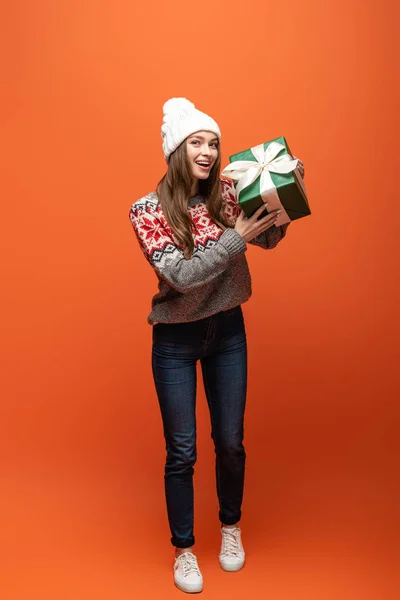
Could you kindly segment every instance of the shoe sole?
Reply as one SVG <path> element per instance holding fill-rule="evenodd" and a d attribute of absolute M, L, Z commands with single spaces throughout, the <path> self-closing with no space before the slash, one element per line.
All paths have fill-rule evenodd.
<path fill-rule="evenodd" d="M 182 587 L 174 580 L 174 583 L 177 588 L 178 589 L 183 592 L 193 594 L 200 593 L 203 591 L 203 587 L 202 585 L 201 589 L 196 589 L 192 590 L 186 589 Z"/>
<path fill-rule="evenodd" d="M 244 563 L 239 567 L 233 567 L 235 566 L 230 567 L 224 566 L 220 563 L 221 569 L 227 572 L 235 572 L 239 571 L 243 569 L 245 565 L 245 563 Z"/>

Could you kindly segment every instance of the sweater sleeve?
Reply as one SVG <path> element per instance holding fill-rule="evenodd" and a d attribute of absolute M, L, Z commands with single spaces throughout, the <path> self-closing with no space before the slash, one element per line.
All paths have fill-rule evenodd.
<path fill-rule="evenodd" d="M 285 237 L 287 229 L 290 223 L 288 223 L 277 227 L 274 225 L 263 232 L 247 243 L 258 246 L 264 249 L 274 249 L 280 241 Z M 221 180 L 224 202 L 225 214 L 231 224 L 234 225 L 241 211 L 241 209 L 238 203 L 234 186 L 231 180 L 223 179 Z"/>
<path fill-rule="evenodd" d="M 160 277 L 166 281 L 179 292 L 185 293 L 212 280 L 222 273 L 228 266 L 229 262 L 233 257 L 246 251 L 247 247 L 242 237 L 237 232 L 230 228 L 225 230 L 213 246 L 203 251 L 195 250 L 190 260 L 185 259 L 183 251 L 175 244 L 170 228 L 165 225 L 155 205 L 150 202 L 140 202 L 132 205 L 129 216 L 140 246 L 145 256 Z"/>

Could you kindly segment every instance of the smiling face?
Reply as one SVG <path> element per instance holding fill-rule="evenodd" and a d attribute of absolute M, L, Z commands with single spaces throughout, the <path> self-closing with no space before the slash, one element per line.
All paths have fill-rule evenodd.
<path fill-rule="evenodd" d="M 204 179 L 208 179 L 210 172 L 218 157 L 219 151 L 219 142 L 218 138 L 214 133 L 206 131 L 199 131 L 189 136 L 186 141 L 187 147 L 187 155 L 193 175 L 196 180 Z"/>

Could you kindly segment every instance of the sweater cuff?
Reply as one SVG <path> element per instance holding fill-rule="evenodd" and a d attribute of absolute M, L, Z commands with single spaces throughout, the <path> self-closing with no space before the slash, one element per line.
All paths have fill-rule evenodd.
<path fill-rule="evenodd" d="M 222 234 L 219 239 L 219 241 L 226 249 L 231 256 L 247 251 L 247 246 L 244 240 L 240 234 L 236 231 L 234 229 L 228 228 Z"/>

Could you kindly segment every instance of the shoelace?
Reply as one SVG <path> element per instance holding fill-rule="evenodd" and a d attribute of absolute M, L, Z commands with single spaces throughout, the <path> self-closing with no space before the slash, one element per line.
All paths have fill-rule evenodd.
<path fill-rule="evenodd" d="M 223 554 L 226 556 L 235 556 L 235 557 L 239 556 L 240 549 L 239 546 L 239 541 L 240 529 L 223 529 Z"/>
<path fill-rule="evenodd" d="M 196 558 L 193 554 L 189 552 L 185 552 L 178 557 L 178 560 L 181 566 L 182 572 L 185 577 L 193 573 L 200 576 L 200 573 Z"/>

